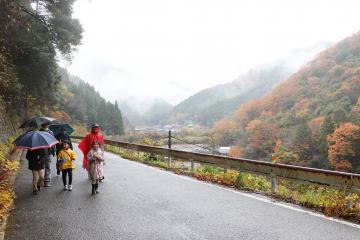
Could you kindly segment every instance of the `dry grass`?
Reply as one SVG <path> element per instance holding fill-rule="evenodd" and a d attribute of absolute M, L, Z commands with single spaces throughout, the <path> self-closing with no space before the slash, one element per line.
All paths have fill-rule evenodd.
<path fill-rule="evenodd" d="M 0 221 L 4 220 L 8 215 L 9 211 L 13 208 L 14 204 L 15 194 L 13 190 L 13 187 L 10 182 L 10 178 L 16 171 L 19 167 L 19 162 L 14 160 L 10 159 L 12 153 L 13 147 L 12 142 L 14 138 L 10 138 L 5 142 L 0 144 Z"/>

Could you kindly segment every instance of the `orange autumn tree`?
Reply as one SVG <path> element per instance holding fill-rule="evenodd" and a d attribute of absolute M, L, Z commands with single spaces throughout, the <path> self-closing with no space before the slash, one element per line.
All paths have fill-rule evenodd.
<path fill-rule="evenodd" d="M 242 156 L 245 151 L 245 149 L 241 146 L 231 146 L 229 153 L 229 156 L 234 157 L 242 157 Z"/>
<path fill-rule="evenodd" d="M 252 100 L 244 104 L 240 105 L 239 109 L 235 112 L 234 117 L 234 119 L 239 126 L 242 131 L 247 125 L 250 121 L 258 117 L 259 117 L 260 114 L 259 109 L 261 108 L 259 100 Z"/>
<path fill-rule="evenodd" d="M 270 157 L 275 147 L 278 136 L 278 129 L 276 125 L 271 123 L 266 122 L 258 119 L 254 119 L 248 124 L 246 128 L 246 133 L 248 137 L 248 141 L 247 152 L 250 158 L 258 159 L 262 159 Z"/>
<path fill-rule="evenodd" d="M 335 167 L 336 170 L 345 171 L 355 171 L 360 172 L 360 126 L 356 125 L 352 123 L 343 123 L 336 129 L 333 134 L 329 135 L 327 139 L 329 146 L 328 150 L 329 162 L 331 166 Z"/>
<path fill-rule="evenodd" d="M 212 135 L 216 143 L 216 144 L 225 145 L 231 145 L 235 143 L 236 137 L 238 133 L 238 128 L 236 124 L 232 119 L 228 118 L 224 118 L 217 122 L 214 126 Z"/>
<path fill-rule="evenodd" d="M 68 113 L 67 113 L 63 111 L 55 111 L 50 113 L 50 116 L 54 118 L 60 122 L 63 123 L 67 123 L 71 122 L 72 119 L 71 118 Z"/>

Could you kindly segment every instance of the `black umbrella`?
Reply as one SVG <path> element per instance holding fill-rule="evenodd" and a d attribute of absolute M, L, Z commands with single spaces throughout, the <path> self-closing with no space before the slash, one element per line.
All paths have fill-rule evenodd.
<path fill-rule="evenodd" d="M 74 132 L 74 129 L 68 124 L 53 124 L 51 125 L 50 125 L 49 129 L 53 132 L 55 136 L 60 133 L 62 129 L 65 129 L 67 134 L 70 135 L 72 134 L 70 133 Z"/>
<path fill-rule="evenodd" d="M 56 119 L 50 117 L 42 116 L 40 117 L 35 117 L 27 120 L 18 128 L 23 128 L 30 127 L 34 128 L 39 127 L 43 124 L 46 123 L 52 123 L 56 121 Z"/>
<path fill-rule="evenodd" d="M 20 136 L 13 142 L 16 146 L 16 148 L 21 149 L 35 150 L 36 149 L 49 148 L 53 146 L 58 143 L 54 136 L 53 136 L 47 132 L 43 131 L 30 131 Z"/>

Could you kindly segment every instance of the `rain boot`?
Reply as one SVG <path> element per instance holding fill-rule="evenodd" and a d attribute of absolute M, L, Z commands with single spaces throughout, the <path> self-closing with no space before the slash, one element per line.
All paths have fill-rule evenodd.
<path fill-rule="evenodd" d="M 92 195 L 95 195 L 96 194 L 95 189 L 95 184 L 92 184 Z"/>
<path fill-rule="evenodd" d="M 95 193 L 98 194 L 99 193 L 98 188 L 98 183 L 96 183 L 95 186 Z"/>

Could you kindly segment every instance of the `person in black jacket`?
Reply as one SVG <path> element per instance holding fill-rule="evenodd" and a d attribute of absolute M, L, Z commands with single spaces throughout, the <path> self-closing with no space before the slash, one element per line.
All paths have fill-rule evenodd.
<path fill-rule="evenodd" d="M 65 141 L 67 141 L 71 150 L 73 150 L 73 148 L 70 136 L 66 133 L 66 129 L 64 128 L 62 128 L 59 134 L 58 133 L 55 137 L 59 142 L 56 146 L 56 155 L 57 157 L 62 148 L 62 143 Z M 60 175 L 60 172 L 58 164 L 56 167 L 57 169 L 57 175 Z"/>
<path fill-rule="evenodd" d="M 26 156 L 29 162 L 28 168 L 32 171 L 33 179 L 32 188 L 33 186 L 33 192 L 36 196 L 40 190 L 40 187 L 43 186 L 44 180 L 44 174 L 45 162 L 43 158 L 41 158 L 42 150 L 43 149 L 38 149 L 40 150 L 28 150 Z"/>

